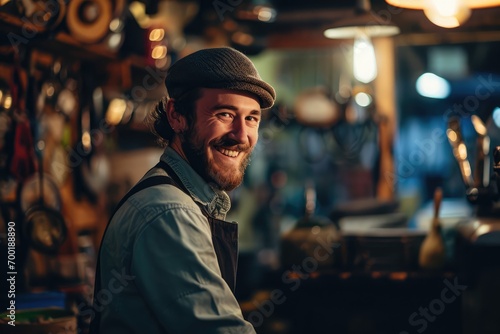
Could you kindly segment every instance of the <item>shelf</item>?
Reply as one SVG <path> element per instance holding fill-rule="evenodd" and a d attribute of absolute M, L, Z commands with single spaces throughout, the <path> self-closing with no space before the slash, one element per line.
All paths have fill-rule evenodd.
<path fill-rule="evenodd" d="M 48 30 L 34 24 L 30 24 L 27 20 L 24 21 L 19 17 L 7 11 L 3 5 L 0 9 L 0 30 L 6 33 L 3 37 L 4 46 L 1 53 L 5 53 L 6 49 L 10 49 L 14 51 L 12 45 L 16 43 L 20 46 L 24 46 L 71 57 L 76 59 L 97 60 L 103 60 L 112 61 L 118 59 L 118 52 L 110 51 L 103 43 L 90 45 L 86 45 L 77 41 L 69 34 L 61 28 L 62 24 L 55 30 Z"/>

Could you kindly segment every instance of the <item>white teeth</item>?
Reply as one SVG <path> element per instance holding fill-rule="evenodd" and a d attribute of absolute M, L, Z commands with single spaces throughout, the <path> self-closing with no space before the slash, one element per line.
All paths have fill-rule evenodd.
<path fill-rule="evenodd" d="M 231 157 L 235 157 L 239 155 L 239 152 L 237 151 L 230 150 L 218 148 L 218 151 L 227 156 Z"/>

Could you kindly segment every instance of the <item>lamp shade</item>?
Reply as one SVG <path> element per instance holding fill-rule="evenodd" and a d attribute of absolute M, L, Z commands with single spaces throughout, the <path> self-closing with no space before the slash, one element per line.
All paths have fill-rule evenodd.
<path fill-rule="evenodd" d="M 386 0 L 387 3 L 394 6 L 399 7 L 418 10 L 423 10 L 428 19 L 436 25 L 446 28 L 454 28 L 459 26 L 469 18 L 471 14 L 471 9 L 500 6 L 500 0 Z"/>
<path fill-rule="evenodd" d="M 332 26 L 324 31 L 324 36 L 331 39 L 350 39 L 355 38 L 362 30 L 362 33 L 369 37 L 387 37 L 399 34 L 400 30 L 397 26 L 386 23 L 386 21 L 375 13 L 371 11 L 357 13 L 353 16 L 336 21 Z"/>
<path fill-rule="evenodd" d="M 398 7 L 412 9 L 422 10 L 426 8 L 428 1 L 426 0 L 386 0 L 387 3 L 393 6 Z M 463 4 L 472 9 L 479 8 L 486 8 L 491 7 L 500 6 L 500 0 L 461 0 Z"/>

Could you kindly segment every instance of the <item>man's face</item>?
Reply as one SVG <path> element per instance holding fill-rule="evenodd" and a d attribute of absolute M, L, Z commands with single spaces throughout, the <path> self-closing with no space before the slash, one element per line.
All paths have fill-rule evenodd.
<path fill-rule="evenodd" d="M 191 166 L 209 183 L 214 183 L 217 188 L 228 191 L 232 190 L 242 183 L 245 169 L 249 162 L 251 153 L 258 139 L 258 131 L 261 115 L 260 105 L 255 95 L 249 93 L 220 89 L 201 89 L 201 96 L 195 104 L 195 124 L 190 126 L 190 129 L 183 134 L 182 149 Z"/>

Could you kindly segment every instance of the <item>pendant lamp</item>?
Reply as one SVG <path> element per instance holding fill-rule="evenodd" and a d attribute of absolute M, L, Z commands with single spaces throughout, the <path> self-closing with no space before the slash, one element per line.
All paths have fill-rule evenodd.
<path fill-rule="evenodd" d="M 471 16 L 471 9 L 484 8 L 500 6 L 500 0 L 386 0 L 387 3 L 393 6 L 398 7 L 417 10 L 423 10 L 428 19 L 433 23 L 444 28 L 454 28 L 459 26 L 465 22 Z"/>
<path fill-rule="evenodd" d="M 387 37 L 399 34 L 400 31 L 398 27 L 389 23 L 372 11 L 369 0 L 358 0 L 354 16 L 342 19 L 334 22 L 333 26 L 324 31 L 324 36 L 331 39 L 354 39 L 353 50 L 353 73 L 356 80 L 363 83 L 368 83 L 374 80 L 377 75 L 377 69 L 374 48 L 371 42 L 371 38 L 376 37 Z"/>

